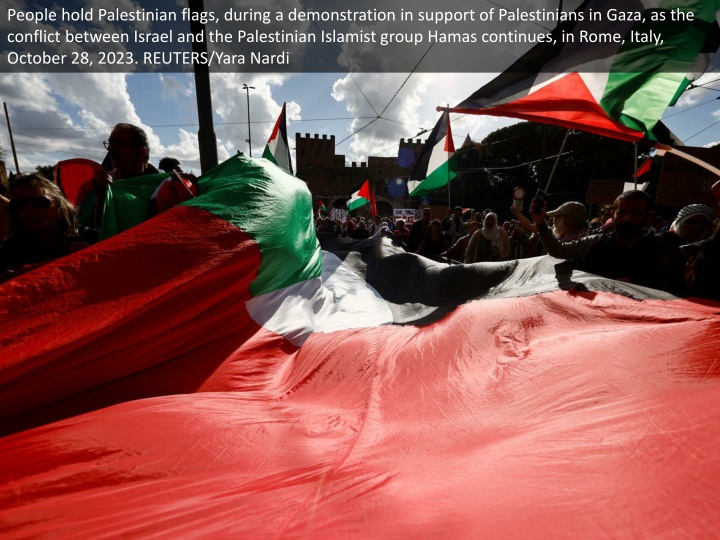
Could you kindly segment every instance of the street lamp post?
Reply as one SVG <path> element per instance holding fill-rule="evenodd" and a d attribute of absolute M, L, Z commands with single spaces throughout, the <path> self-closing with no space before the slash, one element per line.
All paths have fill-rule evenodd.
<path fill-rule="evenodd" d="M 247 84 L 243 84 L 243 89 L 246 90 L 247 100 L 247 113 L 248 133 L 248 137 L 247 141 L 249 145 L 249 156 L 252 157 L 251 131 L 250 116 L 249 93 L 249 89 L 255 89 L 255 87 L 249 86 Z"/>

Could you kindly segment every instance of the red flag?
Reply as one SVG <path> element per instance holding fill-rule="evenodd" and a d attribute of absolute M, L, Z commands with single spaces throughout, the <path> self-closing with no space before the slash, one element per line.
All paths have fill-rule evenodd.
<path fill-rule="evenodd" d="M 366 180 L 364 184 L 361 187 L 361 188 L 358 193 L 360 197 L 367 198 L 369 199 L 371 195 L 370 190 L 369 184 L 369 180 Z"/>
<path fill-rule="evenodd" d="M 375 188 L 373 188 L 371 198 L 371 212 L 373 217 L 377 216 L 378 214 L 377 210 L 376 201 Z"/>
<path fill-rule="evenodd" d="M 58 178 L 58 183 L 63 190 L 67 199 L 71 201 L 74 205 L 78 205 L 82 203 L 87 192 L 93 190 L 93 177 L 98 171 L 102 169 L 102 165 L 89 159 L 80 158 L 58 161 L 57 168 L 59 173 Z"/>
<path fill-rule="evenodd" d="M 637 178 L 650 171 L 651 169 L 652 163 L 651 158 L 647 158 L 644 163 L 640 166 L 632 177 Z"/>

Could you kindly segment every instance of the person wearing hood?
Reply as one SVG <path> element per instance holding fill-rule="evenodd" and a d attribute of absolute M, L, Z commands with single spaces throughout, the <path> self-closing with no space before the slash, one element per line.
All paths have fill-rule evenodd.
<path fill-rule="evenodd" d="M 711 208 L 702 204 L 692 204 L 682 208 L 679 212 L 677 217 L 671 225 L 669 231 L 658 235 L 667 243 L 676 247 L 701 241 L 710 237 L 712 233 L 712 224 L 714 216 Z"/>
<path fill-rule="evenodd" d="M 465 255 L 465 263 L 472 263 L 477 262 L 500 261 L 506 259 L 511 251 L 510 241 L 508 235 L 502 228 L 497 225 L 497 217 L 495 213 L 489 212 L 484 219 L 482 228 L 473 234 L 468 245 Z"/>

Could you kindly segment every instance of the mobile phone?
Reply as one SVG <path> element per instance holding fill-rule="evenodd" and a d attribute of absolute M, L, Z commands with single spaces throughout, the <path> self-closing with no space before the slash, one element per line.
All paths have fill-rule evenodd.
<path fill-rule="evenodd" d="M 535 196 L 535 203 L 533 207 L 533 212 L 537 214 L 542 213 L 544 205 L 547 201 L 547 197 L 545 193 L 540 189 L 538 189 Z"/>

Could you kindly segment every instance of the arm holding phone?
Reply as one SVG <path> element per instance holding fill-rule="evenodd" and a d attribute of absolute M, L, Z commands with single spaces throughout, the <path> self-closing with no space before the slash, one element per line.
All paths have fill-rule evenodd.
<path fill-rule="evenodd" d="M 519 222 L 526 231 L 533 232 L 538 232 L 536 225 L 523 215 L 521 211 L 514 205 L 511 209 Z"/>

